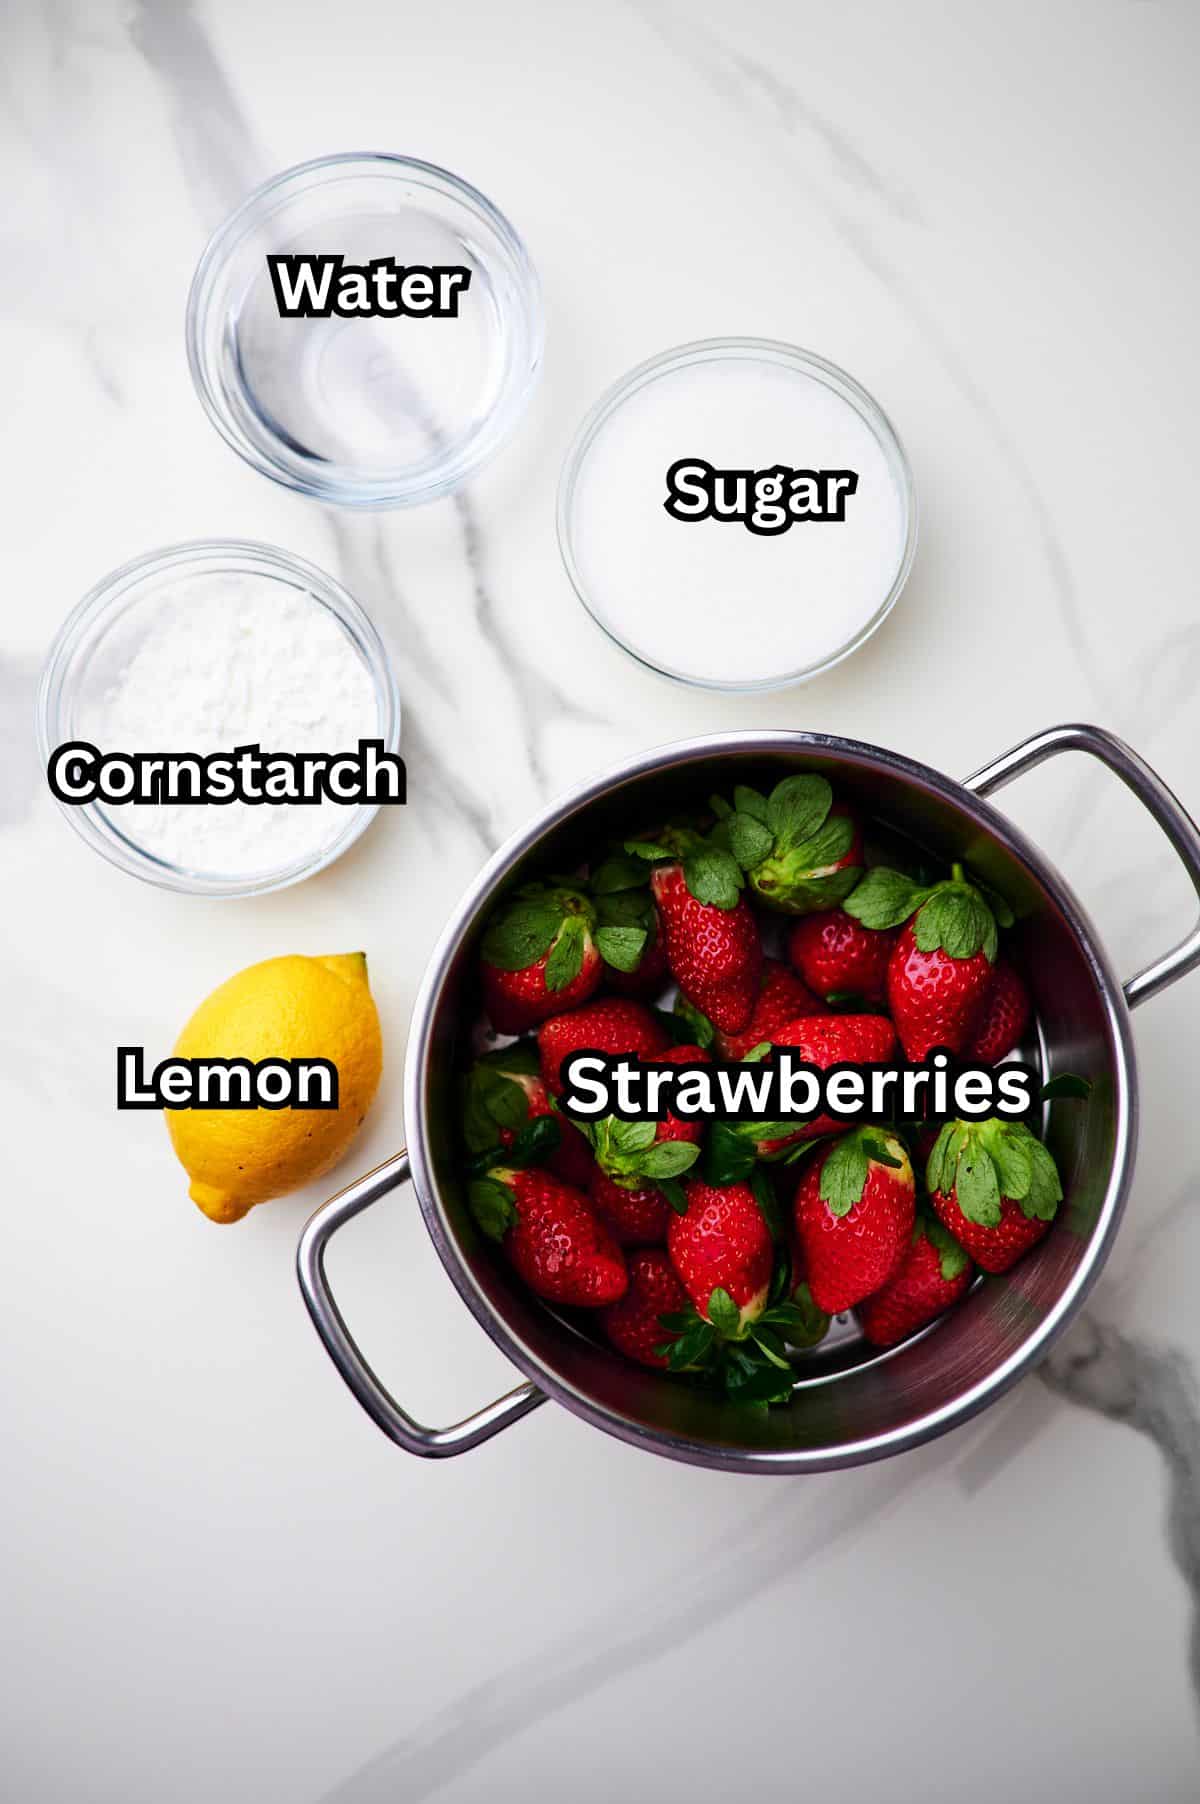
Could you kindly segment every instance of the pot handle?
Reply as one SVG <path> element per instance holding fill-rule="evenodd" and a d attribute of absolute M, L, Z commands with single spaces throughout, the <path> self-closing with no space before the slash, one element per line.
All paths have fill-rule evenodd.
<path fill-rule="evenodd" d="M 1200 898 L 1200 830 L 1172 792 L 1144 760 L 1119 738 L 1103 729 L 1087 724 L 1067 724 L 1047 729 L 1010 750 L 966 780 L 964 787 L 985 798 L 1023 773 L 1063 751 L 1076 750 L 1089 753 L 1113 772 L 1140 800 L 1174 846 Z M 1126 1003 L 1133 1009 L 1200 964 L 1200 921 L 1183 941 L 1137 974 L 1123 986 Z"/>
<path fill-rule="evenodd" d="M 297 1251 L 297 1273 L 301 1291 L 315 1328 L 340 1375 L 366 1412 L 391 1440 L 410 1453 L 427 1457 L 447 1457 L 471 1450 L 545 1401 L 545 1394 L 528 1381 L 455 1425 L 438 1429 L 426 1427 L 409 1415 L 384 1388 L 352 1338 L 331 1292 L 324 1267 L 325 1248 L 334 1233 L 348 1221 L 409 1178 L 409 1159 L 403 1150 L 322 1205 L 306 1224 Z"/>

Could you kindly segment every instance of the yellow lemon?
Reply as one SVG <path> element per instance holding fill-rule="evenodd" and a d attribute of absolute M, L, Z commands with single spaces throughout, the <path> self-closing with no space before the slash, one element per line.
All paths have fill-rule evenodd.
<path fill-rule="evenodd" d="M 377 1011 L 368 984 L 364 953 L 319 958 L 287 956 L 266 960 L 243 970 L 213 991 L 192 1015 L 174 1047 L 174 1056 L 192 1059 L 329 1059 L 339 1073 L 337 1109 L 190 1109 L 165 1112 L 173 1147 L 191 1180 L 189 1196 L 208 1217 L 223 1224 L 239 1220 L 255 1205 L 293 1190 L 328 1170 L 342 1155 L 360 1127 L 375 1094 L 382 1068 L 382 1041 Z"/>

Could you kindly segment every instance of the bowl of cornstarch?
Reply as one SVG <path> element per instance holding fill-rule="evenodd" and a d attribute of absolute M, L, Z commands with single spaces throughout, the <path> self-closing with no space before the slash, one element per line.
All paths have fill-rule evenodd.
<path fill-rule="evenodd" d="M 78 605 L 61 628 L 45 664 L 38 699 L 39 741 L 52 792 L 75 830 L 110 863 L 167 889 L 216 897 L 258 895 L 299 881 L 330 865 L 362 834 L 384 802 L 403 800 L 403 768 L 397 755 L 401 710 L 384 643 L 366 613 L 339 584 L 311 564 L 275 548 L 247 542 L 213 541 L 175 546 L 140 558 L 105 577 Z"/>

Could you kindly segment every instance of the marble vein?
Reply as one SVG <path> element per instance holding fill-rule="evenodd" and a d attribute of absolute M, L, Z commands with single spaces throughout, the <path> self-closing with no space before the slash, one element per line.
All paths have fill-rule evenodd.
<path fill-rule="evenodd" d="M 1189 1360 L 1175 1347 L 1159 1347 L 1098 1321 L 1091 1314 L 1083 1316 L 1071 1335 L 1050 1353 L 1039 1369 L 1042 1382 L 1062 1398 L 1149 1438 L 1163 1459 L 1167 1479 L 1166 1536 L 1168 1549 L 1190 1595 L 1193 1611 L 1189 1650 L 1191 1680 L 1200 1712 L 1200 1396 Z"/>
<path fill-rule="evenodd" d="M 808 1520 L 800 1518 L 793 1489 L 784 1481 L 767 1504 L 746 1516 L 740 1535 L 725 1533 L 682 1569 L 672 1569 L 653 1590 L 618 1598 L 607 1612 L 581 1623 L 494 1678 L 464 1689 L 450 1703 L 409 1729 L 395 1743 L 322 1796 L 320 1804 L 419 1804 L 540 1722 L 661 1659 L 678 1658 L 686 1645 L 741 1614 L 761 1593 L 786 1586 L 808 1563 L 887 1513 L 927 1472 L 925 1464 L 910 1461 L 902 1472 L 894 1468 L 860 1477 L 853 1502 L 842 1495 L 837 1512 L 814 1508 Z"/>

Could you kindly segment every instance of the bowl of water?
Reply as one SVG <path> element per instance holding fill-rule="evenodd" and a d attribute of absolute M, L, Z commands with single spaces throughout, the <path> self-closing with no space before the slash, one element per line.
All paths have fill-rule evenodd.
<path fill-rule="evenodd" d="M 403 507 L 443 497 L 463 485 L 507 437 L 530 396 L 540 367 L 543 329 L 539 283 L 523 242 L 505 216 L 478 190 L 445 170 L 412 158 L 380 153 L 354 153 L 319 159 L 287 170 L 253 192 L 213 235 L 199 262 L 189 296 L 186 333 L 190 369 L 201 402 L 222 437 L 255 469 L 292 489 L 331 504 L 367 508 Z"/>

